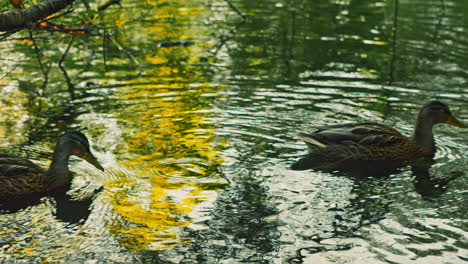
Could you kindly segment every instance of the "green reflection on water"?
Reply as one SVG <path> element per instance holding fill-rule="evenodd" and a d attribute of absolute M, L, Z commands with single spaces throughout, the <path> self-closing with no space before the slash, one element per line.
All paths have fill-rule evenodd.
<path fill-rule="evenodd" d="M 388 192 L 386 188 L 355 188 L 356 200 L 346 197 L 348 183 L 321 188 L 320 182 L 330 181 L 330 175 L 289 175 L 286 163 L 300 151 L 289 131 L 319 124 L 366 119 L 388 119 L 407 132 L 421 101 L 438 95 L 443 86 L 445 95 L 460 111 L 466 104 L 464 72 L 467 68 L 465 22 L 462 18 L 467 3 L 448 1 L 432 2 L 400 1 L 398 28 L 393 33 L 394 1 L 235 1 L 235 5 L 248 15 L 247 21 L 230 34 L 209 32 L 214 28 L 226 31 L 224 17 L 240 18 L 221 1 L 123 1 L 123 7 L 113 6 L 102 15 L 84 14 L 82 18 L 113 25 L 105 30 L 112 38 L 76 36 L 69 54 L 63 62 L 75 87 L 73 95 L 56 63 L 71 40 L 69 35 L 34 32 L 44 66 L 51 66 L 46 87 L 31 41 L 16 39 L 0 42 L 3 65 L 9 65 L 14 60 L 24 60 L 18 68 L 6 67 L 14 72 L 1 80 L 0 140 L 2 147 L 30 155 L 33 146 L 33 159 L 45 164 L 58 131 L 71 127 L 86 127 L 107 166 L 104 197 L 95 206 L 95 216 L 82 233 L 61 233 L 65 228 L 55 225 L 53 217 L 36 217 L 28 222 L 28 213 L 4 219 L 15 228 L 4 228 L 16 237 L 25 238 L 21 245 L 13 238 L 2 254 L 23 258 L 48 256 L 46 260 L 57 261 L 65 255 L 72 259 L 84 252 L 107 251 L 101 259 L 120 251 L 120 244 L 133 251 L 169 248 L 178 244 L 192 251 L 179 253 L 193 259 L 203 256 L 214 261 L 227 258 L 224 251 L 230 250 L 235 260 L 279 254 L 285 261 L 310 241 L 297 234 L 326 231 L 331 221 L 320 215 L 328 210 L 317 193 L 343 203 L 354 202 L 347 212 L 356 220 L 378 221 L 388 215 L 387 205 L 413 198 L 413 187 L 409 184 L 402 193 L 379 204 L 370 202 Z M 228 154 L 232 167 L 224 164 L 234 179 L 240 168 L 249 171 L 249 179 L 217 195 L 226 183 L 217 173 L 225 143 L 215 136 L 220 133 L 234 136 Z M 463 135 L 458 135 L 459 144 L 450 145 L 449 136 L 445 135 L 440 145 L 450 159 L 458 160 L 465 143 Z M 194 225 L 214 211 L 208 230 L 181 237 L 180 230 Z M 226 118 L 224 125 L 214 123 L 216 99 L 226 103 L 221 110 Z M 304 211 L 298 209 L 296 220 L 291 198 L 297 186 L 306 186 L 305 192 L 298 192 L 297 205 L 304 205 Z M 183 40 L 195 41 L 195 45 L 163 48 L 160 43 Z M 271 215 L 283 222 L 279 233 L 276 225 L 264 220 Z M 220 42 L 226 42 L 217 48 L 216 60 L 207 51 Z M 446 202 L 459 199 L 463 188 L 459 187 Z M 409 212 L 421 205 L 417 199 L 404 211 Z M 264 168 L 269 168 L 275 163 L 274 173 L 266 178 Z M 217 82 L 227 84 L 226 99 L 219 94 L 225 87 Z M 221 251 L 213 252 L 217 243 L 223 244 Z M 103 229 L 92 224 L 106 221 Z M 452 204 L 445 213 L 452 216 Z M 76 0 L 78 13 L 84 11 Z M 440 16 L 441 22 L 429 18 Z M 198 239 L 192 245 L 183 244 Z M 210 11 L 205 5 L 214 4 Z M 317 205 L 309 206 L 308 199 Z"/>
<path fill-rule="evenodd" d="M 95 22 L 106 21 L 113 25 L 111 37 L 102 44 L 102 39 L 77 35 L 63 63 L 73 83 L 65 83 L 65 74 L 57 69 L 63 50 L 70 42 L 72 37 L 54 35 L 57 47 L 47 46 L 51 39 L 48 34 L 35 32 L 35 42 L 24 40 L 12 41 L 3 47 L 18 51 L 30 60 L 1 83 L 5 87 L 13 87 L 1 103 L 3 112 L 15 110 L 18 116 L 0 115 L 1 126 L 0 135 L 10 135 L 1 145 L 22 144 L 38 144 L 50 130 L 61 130 L 71 127 L 86 127 L 88 136 L 106 140 L 93 145 L 100 149 L 107 145 L 107 141 L 117 142 L 117 148 L 110 154 L 114 161 L 106 170 L 104 201 L 112 204 L 113 218 L 104 219 L 108 232 L 123 246 L 133 251 L 148 249 L 161 249 L 187 242 L 187 238 L 179 238 L 179 229 L 207 216 L 204 208 L 210 207 L 219 189 L 228 183 L 217 174 L 217 169 L 223 160 L 219 154 L 225 143 L 216 138 L 215 124 L 211 119 L 213 114 L 212 103 L 219 96 L 223 86 L 212 82 L 211 77 L 205 70 L 206 63 L 212 59 L 207 50 L 211 47 L 201 41 L 190 46 L 159 47 L 159 43 L 170 41 L 185 41 L 206 33 L 197 24 L 211 13 L 201 2 L 165 1 L 149 1 L 128 3 L 123 13 L 116 9 L 110 9 L 108 14 L 93 18 Z M 25 247 L 23 251 L 13 254 L 28 256 L 35 247 Z M 107 127 L 104 117 L 117 120 L 115 126 Z M 35 59 L 34 44 L 42 50 Z M 121 136 L 113 139 L 106 138 L 106 134 Z M 47 159 L 47 149 L 40 162 Z M 29 76 L 22 75 L 23 71 L 32 72 Z M 38 65 L 39 59 L 43 65 L 43 70 Z M 23 116 L 27 119 L 20 123 Z M 46 144 L 55 140 L 51 138 Z"/>

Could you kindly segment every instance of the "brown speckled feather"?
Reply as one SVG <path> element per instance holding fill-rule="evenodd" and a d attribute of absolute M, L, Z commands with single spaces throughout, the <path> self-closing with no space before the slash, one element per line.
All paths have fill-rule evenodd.
<path fill-rule="evenodd" d="M 300 138 L 304 140 L 312 152 L 323 157 L 323 159 L 328 161 L 349 160 L 373 161 L 388 160 L 410 160 L 418 157 L 433 155 L 431 153 L 414 144 L 408 137 L 404 136 L 394 129 L 390 127 L 376 123 L 354 123 L 334 126 L 320 127 L 312 134 L 300 133 Z"/>
<path fill-rule="evenodd" d="M 46 170 L 38 166 L 32 162 L 26 159 L 12 155 L 0 154 L 0 184 L 1 188 L 0 199 L 4 200 L 21 195 L 28 195 L 42 193 L 46 192 L 49 184 Z"/>

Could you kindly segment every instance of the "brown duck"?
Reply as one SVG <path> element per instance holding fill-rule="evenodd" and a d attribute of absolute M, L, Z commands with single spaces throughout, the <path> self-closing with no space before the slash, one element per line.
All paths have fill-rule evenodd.
<path fill-rule="evenodd" d="M 34 197 L 38 197 L 53 193 L 54 191 L 61 190 L 68 188 L 72 179 L 72 175 L 69 170 L 68 165 L 68 160 L 71 155 L 77 156 L 87 161 L 103 172 L 103 168 L 91 152 L 89 143 L 85 135 L 78 131 L 66 131 L 66 132 L 59 137 L 52 159 L 52 163 L 48 169 L 43 169 L 32 162 L 26 159 L 12 155 L 0 154 L 0 205 L 11 205 L 18 201 Z"/>
<path fill-rule="evenodd" d="M 439 101 L 431 101 L 423 106 L 419 112 L 416 121 L 413 136 L 410 138 L 401 134 L 394 128 L 373 122 L 355 123 L 321 127 L 317 127 L 315 132 L 310 134 L 304 133 L 298 133 L 299 137 L 305 142 L 311 151 L 306 157 L 302 159 L 292 166 L 293 169 L 304 169 L 312 167 L 327 168 L 334 168 L 341 163 L 360 162 L 368 163 L 373 161 L 380 162 L 393 162 L 398 163 L 410 161 L 422 157 L 433 157 L 436 150 L 432 129 L 433 125 L 440 123 L 444 123 L 460 127 L 465 127 L 465 125 L 456 119 L 451 113 L 447 105 Z"/>

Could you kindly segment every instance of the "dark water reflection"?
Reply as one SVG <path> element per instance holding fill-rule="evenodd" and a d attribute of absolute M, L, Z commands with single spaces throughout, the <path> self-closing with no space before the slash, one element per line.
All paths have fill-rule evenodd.
<path fill-rule="evenodd" d="M 319 125 L 368 120 L 389 124 L 407 135 L 411 134 L 415 115 L 423 102 L 435 98 L 447 102 L 459 120 L 467 121 L 468 25 L 464 19 L 468 4 L 460 1 L 319 1 L 232 1 L 233 9 L 228 1 L 127 1 L 106 11 L 106 19 L 114 19 L 121 25 L 111 35 L 129 52 L 123 53 L 108 40 L 105 66 L 102 57 L 103 40 L 76 39 L 66 64 L 75 86 L 73 101 L 60 71 L 51 72 L 47 87 L 41 88 L 43 77 L 34 60 L 23 64 L 1 80 L 0 147 L 47 166 L 51 147 L 60 131 L 71 127 L 84 129 L 106 171 L 103 175 L 79 160 L 73 162 L 76 190 L 90 186 L 105 187 L 88 206 L 89 214 L 83 224 L 70 224 L 71 213 L 58 217 L 54 201 L 46 199 L 38 205 L 12 214 L 0 215 L 0 261 L 7 263 L 21 262 L 108 263 L 241 263 L 459 263 L 466 259 L 466 204 L 467 137 L 463 130 L 441 125 L 435 128 L 437 151 L 434 161 L 383 175 L 350 176 L 340 172 L 296 171 L 289 169 L 292 163 L 307 154 L 306 146 L 293 134 Z M 25 42 L 3 41 L 0 45 L 4 67 L 12 71 L 9 58 L 21 54 L 34 57 L 31 48 Z M 51 58 L 61 55 L 58 49 L 47 52 Z M 190 41 L 194 45 L 175 45 L 181 41 Z"/>

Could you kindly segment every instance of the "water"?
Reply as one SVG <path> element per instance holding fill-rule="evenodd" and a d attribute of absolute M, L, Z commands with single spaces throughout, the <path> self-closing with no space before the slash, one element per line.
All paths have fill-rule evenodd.
<path fill-rule="evenodd" d="M 333 1 L 314 3 L 310 1 L 211 1 L 181 1 L 125 1 L 106 10 L 104 20 L 113 21 L 116 27 L 108 30 L 112 37 L 103 42 L 102 38 L 82 36 L 75 38 L 64 64 L 72 83 L 70 87 L 56 63 L 69 43 L 70 37 L 55 39 L 59 46 L 46 48 L 51 39 L 49 33 L 35 33 L 38 46 L 44 50 L 44 63 L 52 63 L 46 86 L 33 49 L 27 41 L 8 39 L 0 41 L 3 72 L 1 82 L 0 145 L 2 150 L 29 158 L 45 167 L 50 161 L 51 148 L 61 130 L 81 127 L 90 139 L 93 151 L 106 169 L 103 174 L 85 162 L 74 158 L 71 168 L 76 173 L 73 192 L 78 196 L 102 186 L 103 190 L 85 213 L 70 221 L 71 210 L 57 208 L 53 199 L 45 198 L 42 204 L 15 213 L 1 215 L 0 261 L 8 263 L 64 262 L 71 263 L 461 263 L 467 260 L 466 194 L 467 136 L 463 129 L 440 124 L 435 130 L 438 152 L 427 176 L 412 172 L 410 168 L 382 177 L 352 177 L 343 172 L 293 171 L 288 167 L 307 153 L 306 145 L 293 134 L 320 125 L 369 120 L 391 125 L 406 135 L 411 134 L 416 113 L 423 103 L 434 98 L 447 102 L 458 119 L 468 122 L 466 77 L 468 48 L 466 14 L 467 4 L 460 1 L 387 1 L 368 3 Z"/>

